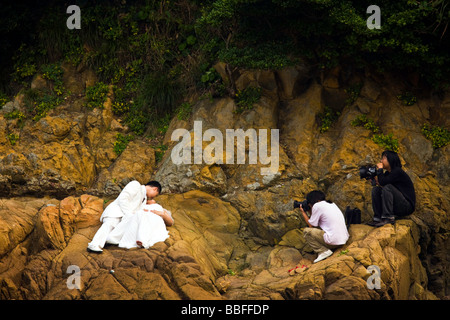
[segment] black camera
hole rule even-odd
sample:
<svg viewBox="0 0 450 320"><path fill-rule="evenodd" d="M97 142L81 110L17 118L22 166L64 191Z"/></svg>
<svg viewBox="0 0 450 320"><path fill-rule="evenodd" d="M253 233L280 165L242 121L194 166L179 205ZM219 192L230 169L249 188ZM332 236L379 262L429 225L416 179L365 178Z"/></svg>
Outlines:
<svg viewBox="0 0 450 320"><path fill-rule="evenodd" d="M294 206L293 204L294 209L302 207L305 212L310 210L310 208L307 202L307 200L302 201L302 202L294 200Z"/></svg>
<svg viewBox="0 0 450 320"><path fill-rule="evenodd" d="M375 166L361 166L359 170L359 174L361 179L371 180L374 179L377 174L377 167Z"/></svg>

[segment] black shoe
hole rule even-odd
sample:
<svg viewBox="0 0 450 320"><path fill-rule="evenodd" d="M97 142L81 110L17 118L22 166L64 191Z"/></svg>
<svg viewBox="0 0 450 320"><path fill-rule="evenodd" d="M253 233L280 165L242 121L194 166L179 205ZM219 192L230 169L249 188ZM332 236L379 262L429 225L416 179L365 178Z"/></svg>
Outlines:
<svg viewBox="0 0 450 320"><path fill-rule="evenodd" d="M377 221L373 220L367 223L366 224L366 225L374 227L375 226L382 221Z"/></svg>
<svg viewBox="0 0 450 320"><path fill-rule="evenodd" d="M380 227L390 223L391 224L393 225L395 223L395 219L382 219L381 221L376 223L376 224L372 225L375 227Z"/></svg>

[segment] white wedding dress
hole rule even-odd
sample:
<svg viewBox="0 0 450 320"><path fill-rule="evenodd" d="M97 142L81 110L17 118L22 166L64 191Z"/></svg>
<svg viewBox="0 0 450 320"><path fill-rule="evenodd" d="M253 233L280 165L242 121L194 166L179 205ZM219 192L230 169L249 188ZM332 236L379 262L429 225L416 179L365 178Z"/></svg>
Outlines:
<svg viewBox="0 0 450 320"><path fill-rule="evenodd" d="M145 205L141 210L139 210L127 220L124 227L125 231L118 244L119 247L129 249L138 247L136 242L140 241L143 247L147 249L158 242L164 241L169 237L169 233L166 228L164 221L160 216L149 211L151 210L161 211L165 210L158 204ZM148 211L144 211L143 209L147 209Z"/></svg>

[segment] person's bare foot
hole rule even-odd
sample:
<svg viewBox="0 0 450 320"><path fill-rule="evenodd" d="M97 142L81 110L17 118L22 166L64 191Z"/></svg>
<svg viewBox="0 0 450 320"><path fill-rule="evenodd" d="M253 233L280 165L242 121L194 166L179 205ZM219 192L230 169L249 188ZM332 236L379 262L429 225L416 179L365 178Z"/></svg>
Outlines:
<svg viewBox="0 0 450 320"><path fill-rule="evenodd" d="M139 246L137 247L143 248L143 246L141 241L136 241L136 244Z"/></svg>

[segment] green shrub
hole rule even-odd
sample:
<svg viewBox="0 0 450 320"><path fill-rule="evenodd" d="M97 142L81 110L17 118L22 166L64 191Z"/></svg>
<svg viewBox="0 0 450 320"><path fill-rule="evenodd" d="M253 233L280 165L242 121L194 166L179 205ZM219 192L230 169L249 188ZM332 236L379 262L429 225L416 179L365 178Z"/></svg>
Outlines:
<svg viewBox="0 0 450 320"><path fill-rule="evenodd" d="M116 98L112 104L112 110L115 115L120 115L124 114L129 111L129 106L125 101L117 99Z"/></svg>
<svg viewBox="0 0 450 320"><path fill-rule="evenodd" d="M53 90L56 95L61 95L64 93L63 80L63 71L61 67L58 63L54 63L52 64L44 65L42 68L42 77L53 82Z"/></svg>
<svg viewBox="0 0 450 320"><path fill-rule="evenodd" d="M421 131L424 136L432 142L432 145L434 149L440 148L445 146L449 144L450 142L450 131L445 128L443 128L436 126L431 126L427 124L425 124L421 127Z"/></svg>
<svg viewBox="0 0 450 320"><path fill-rule="evenodd" d="M210 68L209 70L204 73L201 77L201 82L205 84L209 84L212 83L220 78L220 76L217 71L213 68Z"/></svg>
<svg viewBox="0 0 450 320"><path fill-rule="evenodd" d="M17 66L15 72L16 76L15 80L17 81L30 77L35 74L37 70L35 64L25 63L23 65Z"/></svg>
<svg viewBox="0 0 450 320"><path fill-rule="evenodd" d="M379 134L374 134L372 138L372 142L373 141L384 149L389 150L396 152L398 152L399 148L399 144L397 139L394 138L392 134L385 135L381 133Z"/></svg>
<svg viewBox="0 0 450 320"><path fill-rule="evenodd" d="M153 147L155 150L155 157L156 163L159 163L162 159L164 155L168 148L168 146L163 144L159 144L159 145Z"/></svg>
<svg viewBox="0 0 450 320"><path fill-rule="evenodd" d="M352 126L360 126L365 128L373 133L371 140L385 149L391 150L397 152L399 149L399 145L398 140L394 138L392 134L386 135L380 132L380 128L376 125L374 121L365 115L360 115L350 122Z"/></svg>
<svg viewBox="0 0 450 320"><path fill-rule="evenodd" d="M205 88L210 91L204 94L209 94L213 97L224 97L227 91L227 87L220 75L213 67L206 70L199 70L201 72L205 72L201 76L200 80L202 84L198 87ZM205 66L201 66L201 69L205 68Z"/></svg>
<svg viewBox="0 0 450 320"><path fill-rule="evenodd" d="M245 110L249 110L253 108L253 105L259 101L261 97L262 89L263 88L257 87L247 87L246 89L242 90L238 90L238 91L235 96L235 99L237 107L235 113L241 113Z"/></svg>
<svg viewBox="0 0 450 320"><path fill-rule="evenodd" d="M116 86L114 86L114 100L112 104L112 110L115 115L119 115L119 116L127 113L130 109L130 104L127 100L126 93L124 89Z"/></svg>
<svg viewBox="0 0 450 320"><path fill-rule="evenodd" d="M46 115L48 111L54 108L62 102L62 100L56 97L49 95L44 95L44 97L40 100L35 103L35 114L33 118L33 120L37 121L38 120Z"/></svg>
<svg viewBox="0 0 450 320"><path fill-rule="evenodd" d="M417 98L410 92L406 92L397 96L397 99L403 102L404 105L409 106L413 105L417 102Z"/></svg>
<svg viewBox="0 0 450 320"><path fill-rule="evenodd" d="M22 43L20 47L17 50L12 58L14 62L14 70L12 74L11 74L14 81L19 82L25 83L24 80L36 74L37 70L36 64L36 60L35 56L36 54L35 50L31 47Z"/></svg>
<svg viewBox="0 0 450 320"><path fill-rule="evenodd" d="M14 133L9 133L7 136L8 139L11 145L14 146L19 138L19 135L18 135Z"/></svg>
<svg viewBox="0 0 450 320"><path fill-rule="evenodd" d="M107 98L108 93L109 89L108 85L102 82L97 82L95 85L91 86L86 89L87 104L88 108L92 109L97 108L103 108L103 105Z"/></svg>
<svg viewBox="0 0 450 320"><path fill-rule="evenodd" d="M126 148L129 142L134 139L133 135L123 135L120 133L118 133L116 137L116 142L115 140L113 149L115 153L119 156Z"/></svg>
<svg viewBox="0 0 450 320"><path fill-rule="evenodd" d="M167 131L171 120L171 116L170 114L166 114L163 116L159 117L155 116L155 120L154 118L152 121L158 132L158 133L164 135Z"/></svg>
<svg viewBox="0 0 450 320"><path fill-rule="evenodd" d="M53 94L46 93L39 90L33 89L28 89L24 91L24 103L26 108L26 112L25 116L30 117L35 121L37 121L43 117L45 117L48 111L55 108L63 102L63 97Z"/></svg>
<svg viewBox="0 0 450 320"><path fill-rule="evenodd" d="M16 119L18 120L16 126L17 124L17 127L21 128L24 126L24 122L26 118L26 115L20 111L18 110L14 110L10 112L5 114L4 115L5 119Z"/></svg>
<svg viewBox="0 0 450 320"><path fill-rule="evenodd" d="M181 96L179 84L174 80L170 78L165 74L152 73L145 76L137 93L134 103L130 104L130 108L125 121L131 130L137 135L141 135L145 133L150 123L158 132L163 134L167 131L169 123L174 111L174 107L178 100Z"/></svg>
<svg viewBox="0 0 450 320"><path fill-rule="evenodd" d="M148 115L145 115L142 111L135 108L132 108L128 114L125 119L125 121L131 131L135 134L139 136L143 135L145 132L149 119Z"/></svg>
<svg viewBox="0 0 450 320"><path fill-rule="evenodd" d="M357 83L355 84L350 86L349 88L345 89L345 91L349 96L346 100L346 105L351 105L356 101L360 94L363 84L364 83Z"/></svg>
<svg viewBox="0 0 450 320"><path fill-rule="evenodd" d="M243 48L233 47L226 49L222 49L218 54L219 60L226 62L233 66L237 67L253 69L261 69L270 70L281 69L287 66L293 65L300 59L293 59L288 57L285 53L288 50L286 45L278 42L272 43L264 43L260 45L244 47Z"/></svg>
<svg viewBox="0 0 450 320"><path fill-rule="evenodd" d="M366 25L366 21L369 16L366 12L369 2L352 0L344 1L316 0L245 0L239 1L216 0L205 2L198 23L211 35L223 40L223 46L218 50L220 59L238 67L265 69L266 68L279 68L294 57L310 58L317 66L330 67L350 61L357 67L373 66L382 72L389 70L416 70L432 84L442 85L441 81L448 84L448 75L450 71L450 34L447 27L450 21L447 0L420 1L402 0L395 1L380 0L376 3L382 10L381 30L370 30Z"/></svg>
<svg viewBox="0 0 450 320"><path fill-rule="evenodd" d="M179 85L175 80L170 78L166 73L155 72L146 75L143 80L136 99L138 106L144 111L150 115L154 113L161 116L162 115L173 112L176 102L181 97L180 91L181 89Z"/></svg>
<svg viewBox="0 0 450 320"><path fill-rule="evenodd" d="M330 107L326 106L324 112L319 114L318 116L319 120L319 131L322 133L328 131L335 121L339 118L340 114L340 112L332 110Z"/></svg>
<svg viewBox="0 0 450 320"><path fill-rule="evenodd" d="M352 119L351 125L354 126L361 126L369 130L373 133L375 134L379 132L380 130L378 126L374 123L373 119L368 118L366 115L360 115L353 120Z"/></svg>
<svg viewBox="0 0 450 320"><path fill-rule="evenodd" d="M176 111L177 118L180 120L186 120L189 118L192 111L192 104L188 102L185 102L181 104Z"/></svg>
<svg viewBox="0 0 450 320"><path fill-rule="evenodd" d="M0 110L7 102L11 101L10 100L6 94L1 91L0 92Z"/></svg>
<svg viewBox="0 0 450 320"><path fill-rule="evenodd" d="M14 111L9 112L3 115L7 119L18 119L20 123L22 121L27 117L21 111L17 110L12 110Z"/></svg>

